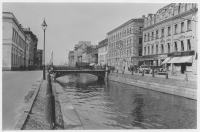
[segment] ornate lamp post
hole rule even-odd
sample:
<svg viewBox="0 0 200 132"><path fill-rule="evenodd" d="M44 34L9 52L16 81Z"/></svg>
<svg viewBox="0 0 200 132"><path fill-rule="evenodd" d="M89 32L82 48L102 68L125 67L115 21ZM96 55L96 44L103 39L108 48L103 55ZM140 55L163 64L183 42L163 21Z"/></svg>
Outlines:
<svg viewBox="0 0 200 132"><path fill-rule="evenodd" d="M44 20L41 26L42 26L42 28L44 31L44 42L43 55L43 80L45 80L45 31L47 27L47 25L45 21L45 18Z"/></svg>

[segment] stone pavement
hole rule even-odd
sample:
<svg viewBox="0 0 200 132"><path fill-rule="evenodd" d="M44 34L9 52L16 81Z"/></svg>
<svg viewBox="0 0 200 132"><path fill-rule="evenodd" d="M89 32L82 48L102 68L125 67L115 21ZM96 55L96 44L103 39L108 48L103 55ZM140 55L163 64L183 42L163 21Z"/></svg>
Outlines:
<svg viewBox="0 0 200 132"><path fill-rule="evenodd" d="M171 75L171 72L168 72L168 78L174 80L178 80L185 81L186 75L186 74L177 73L177 76L173 75ZM188 81L193 83L197 83L197 75L193 75L189 73L187 73L188 77ZM166 75L156 75L155 73L155 78L161 78L165 79ZM133 73L134 75L138 75L142 76L142 73L136 73L135 72ZM152 74L144 74L144 76L152 77ZM125 71L124 74L133 74L132 73L128 71ZM117 72L120 74L122 74L122 71L120 70ZM114 72L116 73L116 69Z"/></svg>
<svg viewBox="0 0 200 132"><path fill-rule="evenodd" d="M68 98L65 93L62 87L57 83L52 82L53 96L54 94L55 100L55 120L56 118L55 126L54 130L63 130L67 129L72 130L78 130L83 129L83 126L79 117L76 111ZM24 121L19 122L16 129L21 130L50 130L50 125L45 122L44 118L45 102L47 82L46 80L42 80L41 85L38 90L37 94L33 100L34 101L31 106L32 106L23 118L20 119Z"/></svg>
<svg viewBox="0 0 200 132"><path fill-rule="evenodd" d="M22 130L49 130L50 128L49 124L46 123L44 119L44 109L45 105L46 89L47 81L45 80L43 80L37 96L34 102L31 110L28 116L24 125L23 126ZM55 126L54 130L63 130L64 128L64 124L60 107L60 104L58 100L58 97L55 91L55 87L53 86L52 85L53 92L55 99L55 115L56 119Z"/></svg>

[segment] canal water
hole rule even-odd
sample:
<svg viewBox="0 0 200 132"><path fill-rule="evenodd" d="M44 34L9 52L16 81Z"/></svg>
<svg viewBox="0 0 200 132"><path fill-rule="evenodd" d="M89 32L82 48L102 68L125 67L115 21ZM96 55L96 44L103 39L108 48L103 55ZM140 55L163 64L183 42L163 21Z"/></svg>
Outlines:
<svg viewBox="0 0 200 132"><path fill-rule="evenodd" d="M76 110L85 129L197 129L197 101L181 97L163 93L134 86L120 83L112 81L98 81L96 76L85 74L74 74L61 77L58 80L61 85L65 91L68 97Z"/></svg>

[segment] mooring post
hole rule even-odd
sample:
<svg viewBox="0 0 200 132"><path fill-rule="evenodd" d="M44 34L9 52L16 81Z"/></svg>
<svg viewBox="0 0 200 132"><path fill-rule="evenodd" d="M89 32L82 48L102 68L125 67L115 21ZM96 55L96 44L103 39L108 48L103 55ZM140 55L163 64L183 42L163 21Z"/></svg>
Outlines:
<svg viewBox="0 0 200 132"><path fill-rule="evenodd" d="M144 69L142 72L142 76L144 76Z"/></svg>
<svg viewBox="0 0 200 132"><path fill-rule="evenodd" d="M168 72L166 72L166 79L168 79Z"/></svg>
<svg viewBox="0 0 200 132"><path fill-rule="evenodd" d="M154 68L152 70L152 77L155 77Z"/></svg>
<svg viewBox="0 0 200 132"><path fill-rule="evenodd" d="M188 81L188 75L186 73L185 81Z"/></svg>

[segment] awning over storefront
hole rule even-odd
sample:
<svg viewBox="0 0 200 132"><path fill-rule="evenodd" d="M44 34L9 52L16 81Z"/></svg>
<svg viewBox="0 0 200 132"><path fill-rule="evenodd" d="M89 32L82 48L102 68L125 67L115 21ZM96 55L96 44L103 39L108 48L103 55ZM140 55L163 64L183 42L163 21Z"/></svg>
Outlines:
<svg viewBox="0 0 200 132"><path fill-rule="evenodd" d="M163 64L167 63L171 58L169 58L169 57L165 59L162 63Z"/></svg>
<svg viewBox="0 0 200 132"><path fill-rule="evenodd" d="M182 56L184 57L180 57L176 62L177 63L192 63L192 56Z"/></svg>
<svg viewBox="0 0 200 132"><path fill-rule="evenodd" d="M166 63L177 63L177 60L181 57L174 57L169 61Z"/></svg>

